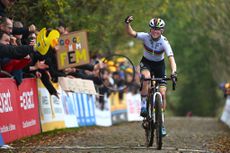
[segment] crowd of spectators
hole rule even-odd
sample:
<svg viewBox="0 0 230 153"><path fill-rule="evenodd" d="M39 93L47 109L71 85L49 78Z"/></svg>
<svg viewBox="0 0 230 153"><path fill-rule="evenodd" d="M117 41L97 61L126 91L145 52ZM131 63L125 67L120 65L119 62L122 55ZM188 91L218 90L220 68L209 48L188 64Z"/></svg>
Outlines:
<svg viewBox="0 0 230 153"><path fill-rule="evenodd" d="M1 73L1 77L4 77L4 74L10 74L13 76L18 86L21 83L23 75L23 68L31 62L31 60L29 54L36 53L34 46L26 44L22 44L22 40L26 40L30 34L35 32L36 28L33 24L28 27L23 27L22 23L20 22L13 21L12 19L8 17L5 11L6 8L11 6L16 2L13 0L0 0L0 65L1 71L3 70L9 73Z"/></svg>
<svg viewBox="0 0 230 153"><path fill-rule="evenodd" d="M40 78L42 82L48 90L51 95L56 95L58 98L58 94L55 88L53 87L52 82L57 82L59 77L76 77L85 79L89 79L93 80L96 84L101 84L100 79L96 76L84 73L86 69L92 71L99 68L97 64L94 65L90 64L73 68L68 68L64 70L58 70L57 65L57 60L55 55L58 48L54 48L50 47L48 52L46 55L42 55L34 49L35 47L37 30L35 25L33 24L28 27L24 27L20 21L14 21L8 17L5 11L6 8L11 6L17 1L13 0L0 0L0 67L1 72L8 72L6 73L0 73L1 77L9 77L5 74L9 74L16 80L17 86L21 83L23 78L28 77L36 77ZM62 25L56 28L62 34L68 34L68 29ZM48 30L47 35L48 35L50 30Z"/></svg>
<svg viewBox="0 0 230 153"><path fill-rule="evenodd" d="M75 67L67 68L63 70L59 70L57 65L56 53L58 50L58 46L54 47L50 47L48 51L44 56L35 50L37 30L34 24L29 25L28 27L23 25L20 21L15 21L8 17L5 11L6 8L12 6L17 0L0 0L0 73L0 77L11 77L15 79L17 85L21 84L23 78L34 77L40 78L42 82L47 89L51 95L56 95L59 99L59 95L57 91L54 87L52 83L58 83L58 77L62 77L79 78L92 80L97 87L98 91L100 95L105 95L105 93L108 97L111 92L108 88L104 86L103 82L108 78L109 73L105 74L103 80L99 75L100 69L108 70L105 69L100 56L92 56L90 64L83 65ZM126 91L137 93L140 85L129 82ZM56 28L60 34L68 34L69 32L67 27L62 24ZM115 81L119 79L119 74L112 69L114 68L110 67L108 69L113 76ZM101 103L101 107L103 110L104 101L104 97L99 95L99 102ZM130 80L132 72L129 69L130 74L129 76L127 72L126 80ZM122 98L123 92L122 90L119 97ZM47 29L47 34L53 29Z"/></svg>

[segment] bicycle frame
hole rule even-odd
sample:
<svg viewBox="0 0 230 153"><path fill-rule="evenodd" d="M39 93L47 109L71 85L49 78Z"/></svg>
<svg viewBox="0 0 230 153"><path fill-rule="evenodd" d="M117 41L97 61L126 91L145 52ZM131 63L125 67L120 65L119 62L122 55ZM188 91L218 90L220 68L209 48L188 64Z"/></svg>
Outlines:
<svg viewBox="0 0 230 153"><path fill-rule="evenodd" d="M172 80L173 82L173 90L175 87L175 82L173 79L169 78L149 78L147 79L145 78L141 80L152 82L149 85L148 97L147 106L148 116L144 118L143 122L143 126L145 129L146 135L146 139L147 147L152 146L154 137L154 130L155 132L156 136L156 141L157 149L160 150L162 146L162 133L161 128L162 130L162 124L164 121L164 114L162 111L163 102L163 98L160 92L159 91L159 82L162 80Z"/></svg>

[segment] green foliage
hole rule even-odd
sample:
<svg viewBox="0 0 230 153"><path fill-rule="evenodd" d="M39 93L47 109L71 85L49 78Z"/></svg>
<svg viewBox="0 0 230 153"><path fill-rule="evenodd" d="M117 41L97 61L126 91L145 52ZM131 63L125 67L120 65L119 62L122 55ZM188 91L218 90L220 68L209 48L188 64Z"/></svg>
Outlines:
<svg viewBox="0 0 230 153"><path fill-rule="evenodd" d="M15 4L9 11L10 16L14 18L14 20L22 21L25 25L33 24L33 23L39 28L47 27L54 28L59 25L60 21L64 20L66 18L65 14L66 12L70 7L68 3L64 0L32 0L34 1L26 0L21 0Z"/></svg>
<svg viewBox="0 0 230 153"><path fill-rule="evenodd" d="M131 23L135 31L149 31L148 22L153 17L162 17L166 22L166 27L164 35L168 38L174 51L178 69L178 73L179 80L176 92L172 92L169 88L168 104L168 108L177 115L186 115L187 111L192 111L194 115L207 116L214 116L221 102L219 95L216 90L219 83L225 80L229 80L230 69L229 68L230 62L229 41L230 16L228 9L230 6L230 1L226 0L197 0L193 1L189 0L139 0L137 1L131 0L41 0L19 0L9 11L11 16L27 25L34 23L39 28L46 27L50 27L54 28L61 23L65 23L71 31L82 30L87 30L88 34L89 46L91 54L96 53L107 54L115 52L125 54L131 58L135 64L138 64L143 52L143 48L141 43L135 39L129 37L124 30L124 18L128 15L133 15L135 20Z"/></svg>

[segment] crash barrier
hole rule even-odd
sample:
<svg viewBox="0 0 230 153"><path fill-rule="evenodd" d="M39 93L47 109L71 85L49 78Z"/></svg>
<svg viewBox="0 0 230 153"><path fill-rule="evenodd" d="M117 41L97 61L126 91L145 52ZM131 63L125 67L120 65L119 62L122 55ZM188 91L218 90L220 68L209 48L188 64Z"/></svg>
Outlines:
<svg viewBox="0 0 230 153"><path fill-rule="evenodd" d="M40 133L40 124L38 108L38 95L36 81L35 79L24 79L22 83L19 87L17 87L14 79L8 78L0 78L0 132L3 140L0 139L0 144L3 144L3 141L4 140L5 143L11 142L17 139L35 134Z"/></svg>
<svg viewBox="0 0 230 153"><path fill-rule="evenodd" d="M228 95L226 99L225 107L224 108L223 112L221 116L221 121L222 121L230 127L230 95Z"/></svg>
<svg viewBox="0 0 230 153"><path fill-rule="evenodd" d="M59 99L55 96L51 96L39 80L38 85L39 99L40 107L40 111L41 127L43 132L52 130L56 129L65 128L77 127L98 125L99 126L111 126L111 125L126 121L138 121L142 119L139 115L140 107L140 95L138 94L133 95L132 93L123 93L122 98L119 98L119 93L117 92L111 93L108 97L107 94L103 95L104 100L103 104L98 101L99 95L91 94L87 94L88 89L79 91L82 93L68 92L63 90L58 84L54 84L59 94Z"/></svg>
<svg viewBox="0 0 230 153"><path fill-rule="evenodd" d="M123 92L122 99L118 92L103 95L104 102L102 103L98 101L99 95L85 93L82 90L81 93L71 92L67 92L61 89L61 87L57 84L53 84L59 93L59 98L50 95L47 90L42 84L39 79L24 79L21 85L17 88L15 81L9 78L0 78L0 146L18 139L51 130L65 128L89 126L110 126L121 122L132 121L138 121L142 119L139 115L140 107L140 94L124 93Z"/></svg>

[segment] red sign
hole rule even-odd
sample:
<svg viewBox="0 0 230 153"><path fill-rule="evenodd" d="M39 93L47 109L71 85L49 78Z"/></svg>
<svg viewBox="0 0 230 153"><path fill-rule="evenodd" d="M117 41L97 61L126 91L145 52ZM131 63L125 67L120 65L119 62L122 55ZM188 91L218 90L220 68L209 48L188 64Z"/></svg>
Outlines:
<svg viewBox="0 0 230 153"><path fill-rule="evenodd" d="M40 124L38 108L39 108L38 101L38 91L37 86L36 79L31 78L29 79L24 79L22 84L19 87L19 99L18 108L20 116L19 115L20 121L21 130L22 134L22 137L29 136L31 135L40 133Z"/></svg>
<svg viewBox="0 0 230 153"><path fill-rule="evenodd" d="M2 135L3 139L5 143L11 142L22 137L29 136L33 134L36 134L40 132L40 125L38 115L38 96L37 91L36 80L34 79L25 79L19 87L19 89L16 85L14 80L9 78L0 78L0 132Z"/></svg>
<svg viewBox="0 0 230 153"><path fill-rule="evenodd" d="M9 142L13 140L20 138L20 126L18 116L19 116L18 111L17 102L18 104L17 97L17 87L14 80L13 79L5 78L1 78L0 81L0 133L2 133L2 136L5 143Z"/></svg>

